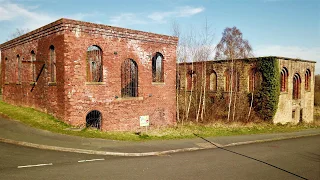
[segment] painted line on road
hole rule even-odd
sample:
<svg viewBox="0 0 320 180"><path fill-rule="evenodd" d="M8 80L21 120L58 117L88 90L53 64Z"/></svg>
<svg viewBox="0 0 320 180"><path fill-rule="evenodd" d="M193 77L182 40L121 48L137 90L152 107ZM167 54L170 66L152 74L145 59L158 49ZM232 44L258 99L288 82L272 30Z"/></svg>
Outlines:
<svg viewBox="0 0 320 180"><path fill-rule="evenodd" d="M47 164L43 164L29 165L19 166L16 168L25 168L36 167L47 166L54 165L51 163Z"/></svg>
<svg viewBox="0 0 320 180"><path fill-rule="evenodd" d="M86 162L101 161L105 160L103 157L102 159L98 159L84 160L80 160L78 161L79 163Z"/></svg>

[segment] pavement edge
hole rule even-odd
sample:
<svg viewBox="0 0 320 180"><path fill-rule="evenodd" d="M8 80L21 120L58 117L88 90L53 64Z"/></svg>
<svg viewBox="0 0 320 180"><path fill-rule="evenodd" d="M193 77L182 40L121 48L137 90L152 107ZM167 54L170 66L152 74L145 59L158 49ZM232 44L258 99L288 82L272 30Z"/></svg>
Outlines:
<svg viewBox="0 0 320 180"><path fill-rule="evenodd" d="M216 145L217 143L209 141L214 145L210 147L198 147L184 148L162 151L144 152L138 153L116 152L102 151L92 150L73 148L62 147L38 144L28 142L18 141L9 139L1 138L0 136L0 142L28 147L46 150L52 150L66 152L78 153L87 154L101 155L116 156L137 157L150 156L155 156L175 153L182 152L199 151L197 150L212 149L219 148L236 146L243 145L258 143L268 142L275 141L305 137L320 135L320 133L315 133L313 134L299 135L287 137L271 138L270 139L247 141L232 143L224 145Z"/></svg>

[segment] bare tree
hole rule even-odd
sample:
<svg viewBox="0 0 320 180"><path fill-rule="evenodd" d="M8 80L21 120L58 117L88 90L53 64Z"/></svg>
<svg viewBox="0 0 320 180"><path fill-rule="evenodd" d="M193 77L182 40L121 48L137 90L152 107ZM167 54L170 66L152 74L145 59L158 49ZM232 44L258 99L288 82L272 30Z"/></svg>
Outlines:
<svg viewBox="0 0 320 180"><path fill-rule="evenodd" d="M16 30L10 34L8 38L10 38L7 40L10 40L16 38L29 32L30 32L30 30L26 28L27 29L20 28L16 28Z"/></svg>
<svg viewBox="0 0 320 180"><path fill-rule="evenodd" d="M236 89L238 85L238 78L234 78L235 67L234 66L234 60L237 59L252 57L252 49L248 41L244 39L243 39L241 31L235 27L230 28L226 27L222 34L222 37L219 43L217 44L216 49L215 59L218 60L230 60L231 62L231 70L230 87L228 111L228 121L230 120L230 116L232 100L232 99L234 95L233 114L233 121L234 119L236 106L237 90L237 88L233 96L233 86L235 82L235 87ZM235 76L237 77L237 73ZM233 81L235 80L236 82Z"/></svg>
<svg viewBox="0 0 320 180"><path fill-rule="evenodd" d="M178 36L179 38L179 42L177 50L177 64L178 62L177 70L183 78L185 87L183 92L177 90L177 113L182 115L182 118L178 117L178 122L182 123L190 118L190 113L194 113L196 122L199 122L200 117L203 122L206 104L206 62L210 57L214 49L212 44L213 40L213 33L210 32L209 27L206 22L204 30L196 33L192 27L189 32L183 34L179 31L177 33L178 24L174 23L172 25L173 35ZM180 104L178 102L184 102ZM184 64L181 66L179 65Z"/></svg>

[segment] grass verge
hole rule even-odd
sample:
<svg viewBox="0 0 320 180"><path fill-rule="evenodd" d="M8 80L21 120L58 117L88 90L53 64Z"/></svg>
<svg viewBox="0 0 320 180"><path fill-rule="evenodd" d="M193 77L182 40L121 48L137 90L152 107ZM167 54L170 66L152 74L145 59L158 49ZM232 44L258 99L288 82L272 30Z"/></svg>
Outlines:
<svg viewBox="0 0 320 180"><path fill-rule="evenodd" d="M182 126L181 124L174 127L160 128L148 130L148 133L122 132L104 132L89 128L82 129L81 131L74 131L71 126L57 119L52 116L42 112L40 112L32 108L14 106L0 101L0 114L11 119L17 120L25 124L35 128L46 130L56 133L79 136L83 137L96 138L119 140L137 141L152 140L180 139L189 138L195 138L193 132L204 137L223 136L256 134L284 132L290 132L313 128L320 128L320 124L319 121L315 121L315 123L294 125L289 124L285 125L275 125L267 123L252 123L246 124L236 123L226 124L222 122L212 123L214 124L203 125L191 124Z"/></svg>

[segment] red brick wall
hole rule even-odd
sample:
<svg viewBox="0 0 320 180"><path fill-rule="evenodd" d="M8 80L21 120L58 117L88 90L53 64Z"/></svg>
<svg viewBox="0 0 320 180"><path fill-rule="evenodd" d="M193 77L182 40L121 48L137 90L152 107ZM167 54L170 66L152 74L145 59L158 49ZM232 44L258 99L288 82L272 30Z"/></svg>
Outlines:
<svg viewBox="0 0 320 180"><path fill-rule="evenodd" d="M4 101L17 105L30 106L52 114L73 125L85 126L87 113L92 110L99 110L102 114L102 130L139 130L139 116L149 115L152 127L175 124L176 114L175 89L176 65L176 50L177 38L132 30L70 20L62 19L1 45L3 61L7 56L11 65L10 69L2 68L2 83L5 83L5 76L9 77L9 84L4 85ZM132 59L138 64L139 98L121 98L121 63L128 58ZM92 45L98 45L102 50L103 82L99 84L86 84L86 54L87 48ZM30 62L23 62L23 78L21 84L16 83L17 54L26 61L30 61L32 49L36 54L36 61L42 61L36 64L38 73L43 64L46 64L45 68L32 92L31 93L32 70ZM164 55L164 83L152 83L152 57L157 51ZM57 84L50 87L50 72L49 49L50 45L54 45L56 53L57 69ZM2 60L2 66L7 66Z"/></svg>
<svg viewBox="0 0 320 180"><path fill-rule="evenodd" d="M67 118L73 125L84 125L87 113L92 110L99 110L102 114L102 129L107 130L135 130L139 129L139 116L149 115L151 125L156 126L171 125L175 123L176 113L175 88L176 65L175 61L176 51L176 44L158 40L146 38L134 39L97 35L93 35L91 31L87 32L82 31L85 27L73 27L72 29L68 29L65 35L66 58L65 61L66 77L67 77L65 85L67 104L68 102ZM138 90L139 98L121 98L121 63L128 58L132 59L137 63L138 69L138 77L139 85ZM99 85L86 85L86 49L92 45L97 45L102 49L103 55L102 59L103 69L103 83ZM152 56L157 52L164 54L164 83L160 84L152 83ZM153 38L161 38L161 36L157 37ZM154 42L149 41L154 40Z"/></svg>
<svg viewBox="0 0 320 180"><path fill-rule="evenodd" d="M64 96L61 94L65 91L63 90L64 68L63 64L64 56L64 48L63 46L64 38L63 34L55 34L12 47L8 49L2 50L2 59L8 58L8 62L2 62L3 67L2 74L3 72L2 82L6 82L3 86L3 100L11 104L34 107L46 112L53 114L60 118L64 118ZM57 56L57 77L59 80L56 86L48 86L48 82L50 81L49 50L50 45L54 45ZM32 92L31 93L33 79L32 78L32 70L31 53L32 49L36 55L36 74L38 75L43 64L47 64L46 65L42 73L39 77L39 79ZM19 55L22 62L22 75L21 84L18 80L18 66L17 55ZM7 75L7 81L5 79Z"/></svg>

